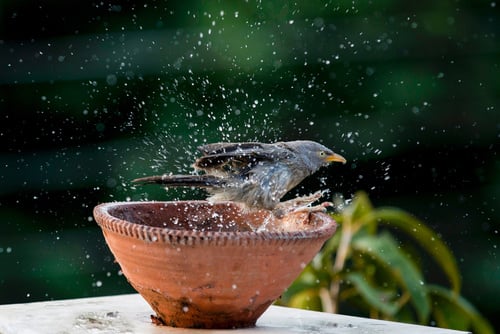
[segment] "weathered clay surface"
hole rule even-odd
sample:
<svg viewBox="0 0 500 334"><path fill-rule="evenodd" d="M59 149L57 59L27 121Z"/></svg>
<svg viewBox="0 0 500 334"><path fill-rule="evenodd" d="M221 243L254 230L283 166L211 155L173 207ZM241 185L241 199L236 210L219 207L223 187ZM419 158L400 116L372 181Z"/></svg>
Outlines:
<svg viewBox="0 0 500 334"><path fill-rule="evenodd" d="M203 201L185 201L181 202L130 202L101 204L94 209L94 215L104 234L107 243L128 280L152 307L157 315L156 321L170 326L196 328L232 328L253 326L258 318L268 307L292 282L330 236L335 232L336 224L329 216L321 213L299 213L287 215L281 219L275 219L269 211L245 212L236 204L231 202L214 204ZM267 229L254 232L264 221Z"/></svg>

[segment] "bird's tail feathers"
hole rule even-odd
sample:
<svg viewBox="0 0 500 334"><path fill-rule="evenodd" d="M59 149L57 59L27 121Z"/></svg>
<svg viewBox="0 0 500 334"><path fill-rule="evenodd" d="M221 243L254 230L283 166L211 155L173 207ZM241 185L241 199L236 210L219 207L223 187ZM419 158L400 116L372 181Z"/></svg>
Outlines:
<svg viewBox="0 0 500 334"><path fill-rule="evenodd" d="M154 176L151 176L139 178L132 180L133 183L144 184L157 184L164 185L168 187L219 187L223 186L225 182L222 179L212 175L158 175Z"/></svg>

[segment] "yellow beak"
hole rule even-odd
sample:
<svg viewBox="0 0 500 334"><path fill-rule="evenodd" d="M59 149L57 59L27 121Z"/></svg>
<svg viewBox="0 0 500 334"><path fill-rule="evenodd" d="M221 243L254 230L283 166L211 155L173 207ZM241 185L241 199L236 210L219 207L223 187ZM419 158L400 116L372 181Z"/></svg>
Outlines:
<svg viewBox="0 0 500 334"><path fill-rule="evenodd" d="M325 159L326 162L340 162L344 164L348 161L342 156L338 154L334 153L332 154L327 156Z"/></svg>

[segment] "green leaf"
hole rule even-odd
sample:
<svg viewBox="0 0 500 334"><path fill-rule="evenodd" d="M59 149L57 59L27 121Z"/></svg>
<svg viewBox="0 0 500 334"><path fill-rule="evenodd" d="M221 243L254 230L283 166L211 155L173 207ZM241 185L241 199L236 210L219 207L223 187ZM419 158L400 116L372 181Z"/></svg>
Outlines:
<svg viewBox="0 0 500 334"><path fill-rule="evenodd" d="M325 269L328 268L328 269L332 266L333 256L337 250L340 243L341 234L342 229L339 225L336 232L331 238L326 241L324 245L319 254L319 255L321 259L321 264Z"/></svg>
<svg viewBox="0 0 500 334"><path fill-rule="evenodd" d="M428 290L434 307L432 313L437 322L438 326L460 330L468 330L473 329L475 334L493 334L494 330L487 320L481 316L477 310L466 300L452 291L436 285L428 285Z"/></svg>
<svg viewBox="0 0 500 334"><path fill-rule="evenodd" d="M381 208L374 211L374 215L379 222L399 229L415 239L425 251L429 253L440 266L448 277L453 291L458 294L461 287L461 278L455 258L449 249L435 232L428 228L420 221L411 215L397 208Z"/></svg>
<svg viewBox="0 0 500 334"><path fill-rule="evenodd" d="M395 240L387 233L382 233L379 237L367 235L353 239L352 245L356 250L367 253L386 267L396 281L399 282L401 287L411 295L411 302L414 306L417 314L421 323L426 323L430 313L430 301L424 283L422 274L414 264L414 263L405 256L398 246Z"/></svg>
<svg viewBox="0 0 500 334"><path fill-rule="evenodd" d="M369 213L373 211L373 207L366 193L360 191L355 194L352 201L349 205L344 207L341 212L332 214L332 218L338 222L341 226L344 224L351 224L355 222L358 222L368 215Z"/></svg>
<svg viewBox="0 0 500 334"><path fill-rule="evenodd" d="M361 219L368 214L373 211L373 207L366 193L364 192L357 192L354 197L352 204L347 208L346 207L345 213L350 215L352 220L355 221Z"/></svg>
<svg viewBox="0 0 500 334"><path fill-rule="evenodd" d="M287 304L288 307L304 309L318 311L322 311L322 305L318 290L319 289L313 288L309 289L305 289L293 295Z"/></svg>
<svg viewBox="0 0 500 334"><path fill-rule="evenodd" d="M357 290L367 303L375 309L389 316L393 316L397 313L399 309L399 305L392 300L394 297L394 293L390 291L380 289L371 285L364 276L359 273L351 273L346 275L346 279L352 283L357 289Z"/></svg>

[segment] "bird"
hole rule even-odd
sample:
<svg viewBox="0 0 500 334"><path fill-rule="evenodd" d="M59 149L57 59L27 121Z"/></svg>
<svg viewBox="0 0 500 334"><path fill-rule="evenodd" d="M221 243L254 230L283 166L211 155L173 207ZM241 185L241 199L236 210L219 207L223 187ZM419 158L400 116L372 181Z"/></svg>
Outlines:
<svg viewBox="0 0 500 334"><path fill-rule="evenodd" d="M202 155L194 161L193 166L198 173L185 175L173 175L167 174L142 177L131 181L137 184L158 184L168 187L196 187L205 188L210 196L206 199L211 202L220 202L227 201L238 202L248 208L263 209L274 211L279 215L294 209L307 207L323 195L322 191L309 195L281 202L282 197L306 178L321 168L333 162L346 163L346 159L323 145L309 140L290 141L270 143L250 142L223 142L206 144L198 147Z"/></svg>

